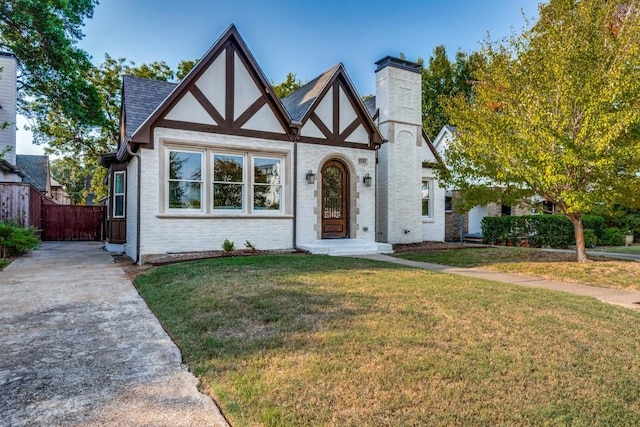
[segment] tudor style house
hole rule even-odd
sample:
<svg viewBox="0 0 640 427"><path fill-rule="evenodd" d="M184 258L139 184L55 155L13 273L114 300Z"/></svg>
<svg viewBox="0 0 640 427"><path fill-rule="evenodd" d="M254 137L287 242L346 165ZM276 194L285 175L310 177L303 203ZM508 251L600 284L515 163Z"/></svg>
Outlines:
<svg viewBox="0 0 640 427"><path fill-rule="evenodd" d="M155 256L170 253L219 250L225 238L240 246L247 241L259 249L302 249L317 253L341 254L392 252L391 244L444 239L444 195L433 175L432 165L439 159L421 124L421 71L417 64L388 56L376 63L376 96L362 101L341 63L280 101L235 27L231 26L182 81L178 84L123 76L120 139L117 151L101 156L100 163L109 169L107 249L121 251L140 264Z"/></svg>

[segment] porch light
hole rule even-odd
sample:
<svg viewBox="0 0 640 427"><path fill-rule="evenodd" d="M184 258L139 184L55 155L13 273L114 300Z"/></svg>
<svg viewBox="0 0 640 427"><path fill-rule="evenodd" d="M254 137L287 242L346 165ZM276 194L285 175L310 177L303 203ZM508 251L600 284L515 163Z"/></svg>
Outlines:
<svg viewBox="0 0 640 427"><path fill-rule="evenodd" d="M309 184L314 184L315 182L315 174L310 169L306 175L306 182Z"/></svg>
<svg viewBox="0 0 640 427"><path fill-rule="evenodd" d="M363 182L366 187L370 187L372 184L372 179L369 173L365 174L365 175L363 179Z"/></svg>

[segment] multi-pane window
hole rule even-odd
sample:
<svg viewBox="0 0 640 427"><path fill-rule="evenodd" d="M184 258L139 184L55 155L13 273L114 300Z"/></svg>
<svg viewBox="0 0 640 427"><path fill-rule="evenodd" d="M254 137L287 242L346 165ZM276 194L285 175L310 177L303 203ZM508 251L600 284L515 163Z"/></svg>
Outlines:
<svg viewBox="0 0 640 427"><path fill-rule="evenodd" d="M426 180L422 182L421 194L422 204L422 217L432 217L432 209L431 205L432 197L432 189L431 180Z"/></svg>
<svg viewBox="0 0 640 427"><path fill-rule="evenodd" d="M168 207L171 209L185 209L200 210L202 205L202 153L170 150L169 155L168 192Z"/></svg>
<svg viewBox="0 0 640 427"><path fill-rule="evenodd" d="M213 210L243 210L244 191L244 156L231 155L213 154Z"/></svg>
<svg viewBox="0 0 640 427"><path fill-rule="evenodd" d="M125 171L114 172L113 191L113 218L123 218L125 210Z"/></svg>
<svg viewBox="0 0 640 427"><path fill-rule="evenodd" d="M254 169L253 200L253 210L264 210L279 211L281 206L282 183L281 172L281 159L254 157L253 161Z"/></svg>

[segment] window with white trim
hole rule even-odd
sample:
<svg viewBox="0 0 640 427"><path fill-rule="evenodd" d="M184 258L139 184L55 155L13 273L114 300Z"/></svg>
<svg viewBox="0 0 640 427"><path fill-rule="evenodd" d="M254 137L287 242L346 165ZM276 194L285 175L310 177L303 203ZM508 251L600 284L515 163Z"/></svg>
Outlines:
<svg viewBox="0 0 640 427"><path fill-rule="evenodd" d="M432 195L433 186L432 184L432 180L423 180L421 190L421 202L422 200L421 206L422 216L426 218L433 218Z"/></svg>
<svg viewBox="0 0 640 427"><path fill-rule="evenodd" d="M114 173L113 188L113 218L125 218L125 171L119 171Z"/></svg>
<svg viewBox="0 0 640 427"><path fill-rule="evenodd" d="M219 154L213 153L213 210L236 211L243 211L244 206L245 182L245 173L244 171L245 157L241 155L235 155Z"/></svg>
<svg viewBox="0 0 640 427"><path fill-rule="evenodd" d="M167 198L169 209L201 210L202 206L202 172L203 168L202 161L203 156L201 152L169 150Z"/></svg>
<svg viewBox="0 0 640 427"><path fill-rule="evenodd" d="M280 211L282 205L281 201L282 193L282 159L277 158L257 157L253 157L253 164L254 171L253 182L253 207L254 211Z"/></svg>

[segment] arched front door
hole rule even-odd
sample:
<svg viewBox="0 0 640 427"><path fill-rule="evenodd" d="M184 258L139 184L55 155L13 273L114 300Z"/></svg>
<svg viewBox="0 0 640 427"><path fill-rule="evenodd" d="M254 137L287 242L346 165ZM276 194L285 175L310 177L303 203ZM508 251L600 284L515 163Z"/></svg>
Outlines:
<svg viewBox="0 0 640 427"><path fill-rule="evenodd" d="M349 235L348 223L349 219L348 201L349 175L346 166L341 162L337 160L330 160L322 167L322 238L347 238Z"/></svg>

